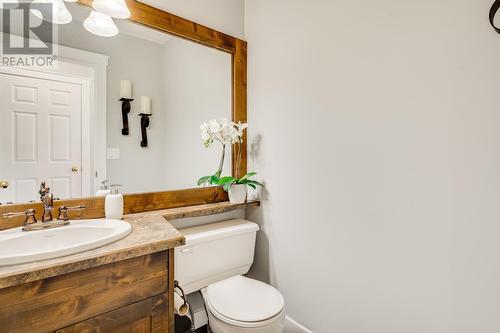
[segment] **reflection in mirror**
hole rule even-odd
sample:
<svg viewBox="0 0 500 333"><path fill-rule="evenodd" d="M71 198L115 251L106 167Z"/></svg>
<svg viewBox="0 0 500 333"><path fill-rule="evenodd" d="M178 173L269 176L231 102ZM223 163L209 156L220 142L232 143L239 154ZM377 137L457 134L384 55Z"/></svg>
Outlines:
<svg viewBox="0 0 500 333"><path fill-rule="evenodd" d="M69 24L56 25L58 31L55 43L58 60L56 68L0 67L0 122L3 126L0 136L0 203L39 201L39 184L45 180L56 198L75 198L95 195L102 183L121 184L123 193L149 192L196 187L197 178L214 172L218 168L220 154L219 147L205 149L200 134L200 124L211 119L231 118L231 55L124 20L115 20L119 33L112 37L100 37L85 29L83 23L90 13L89 8L66 2L73 19ZM128 135L123 135L124 119L121 98L133 99L130 103L130 112L126 115L129 131ZM230 175L231 152L227 151L223 174ZM149 126L141 129L141 113L148 113ZM148 147L140 146L146 134ZM129 88L131 96L124 96Z"/></svg>

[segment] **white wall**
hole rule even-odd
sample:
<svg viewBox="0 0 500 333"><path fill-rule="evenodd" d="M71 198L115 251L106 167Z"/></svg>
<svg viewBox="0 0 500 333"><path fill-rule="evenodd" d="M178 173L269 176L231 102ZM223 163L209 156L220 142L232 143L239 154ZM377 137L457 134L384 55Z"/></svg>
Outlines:
<svg viewBox="0 0 500 333"><path fill-rule="evenodd" d="M317 333L495 333L500 332L500 222L500 106L498 97L500 65L500 36L493 32L487 21L490 0L397 1L251 0L246 2L246 37L249 43L249 123L251 167L260 173L266 184L262 208L251 212L247 218L259 221L264 229L259 238L257 260L253 274L278 286L286 298L288 315Z"/></svg>
<svg viewBox="0 0 500 333"><path fill-rule="evenodd" d="M196 181L200 177L212 174L218 169L222 147L217 141L208 149L203 146L200 134L200 124L211 119L231 118L231 85L232 81L231 60L230 54L179 39L173 38L164 46L163 67L163 89L166 116L164 128L166 129L163 154L165 158L166 188L171 189L196 187ZM231 152L228 147L222 174L231 175Z"/></svg>
<svg viewBox="0 0 500 333"><path fill-rule="evenodd" d="M140 0L142 2L161 9L176 15L236 37L242 37L244 28L244 0Z"/></svg>

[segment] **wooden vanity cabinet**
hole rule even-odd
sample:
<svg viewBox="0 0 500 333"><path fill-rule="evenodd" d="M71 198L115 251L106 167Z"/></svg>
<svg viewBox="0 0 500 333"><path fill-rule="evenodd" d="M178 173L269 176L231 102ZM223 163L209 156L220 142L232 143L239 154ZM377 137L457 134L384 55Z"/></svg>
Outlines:
<svg viewBox="0 0 500 333"><path fill-rule="evenodd" d="M0 290L0 332L5 333L35 333L39 332L76 333L109 333L113 332L134 333L173 333L173 250L167 250L70 273L6 288Z"/></svg>

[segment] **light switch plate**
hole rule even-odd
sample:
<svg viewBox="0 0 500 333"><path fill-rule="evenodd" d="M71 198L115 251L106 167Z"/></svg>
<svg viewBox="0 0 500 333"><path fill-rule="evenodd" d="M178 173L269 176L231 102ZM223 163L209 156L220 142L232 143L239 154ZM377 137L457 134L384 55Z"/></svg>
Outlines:
<svg viewBox="0 0 500 333"><path fill-rule="evenodd" d="M107 148L107 159L110 160L119 160L120 158L120 149L118 148Z"/></svg>

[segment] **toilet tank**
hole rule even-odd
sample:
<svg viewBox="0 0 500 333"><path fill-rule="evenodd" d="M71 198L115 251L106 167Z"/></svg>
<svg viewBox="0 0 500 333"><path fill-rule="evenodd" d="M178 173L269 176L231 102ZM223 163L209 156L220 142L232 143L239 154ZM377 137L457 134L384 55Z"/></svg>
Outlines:
<svg viewBox="0 0 500 333"><path fill-rule="evenodd" d="M256 234L259 229L258 224L240 219L236 219L182 229L178 230L185 236L186 244L175 249L175 278L187 294L197 291L215 282L223 280L232 276L246 274L253 263L255 246Z"/></svg>

